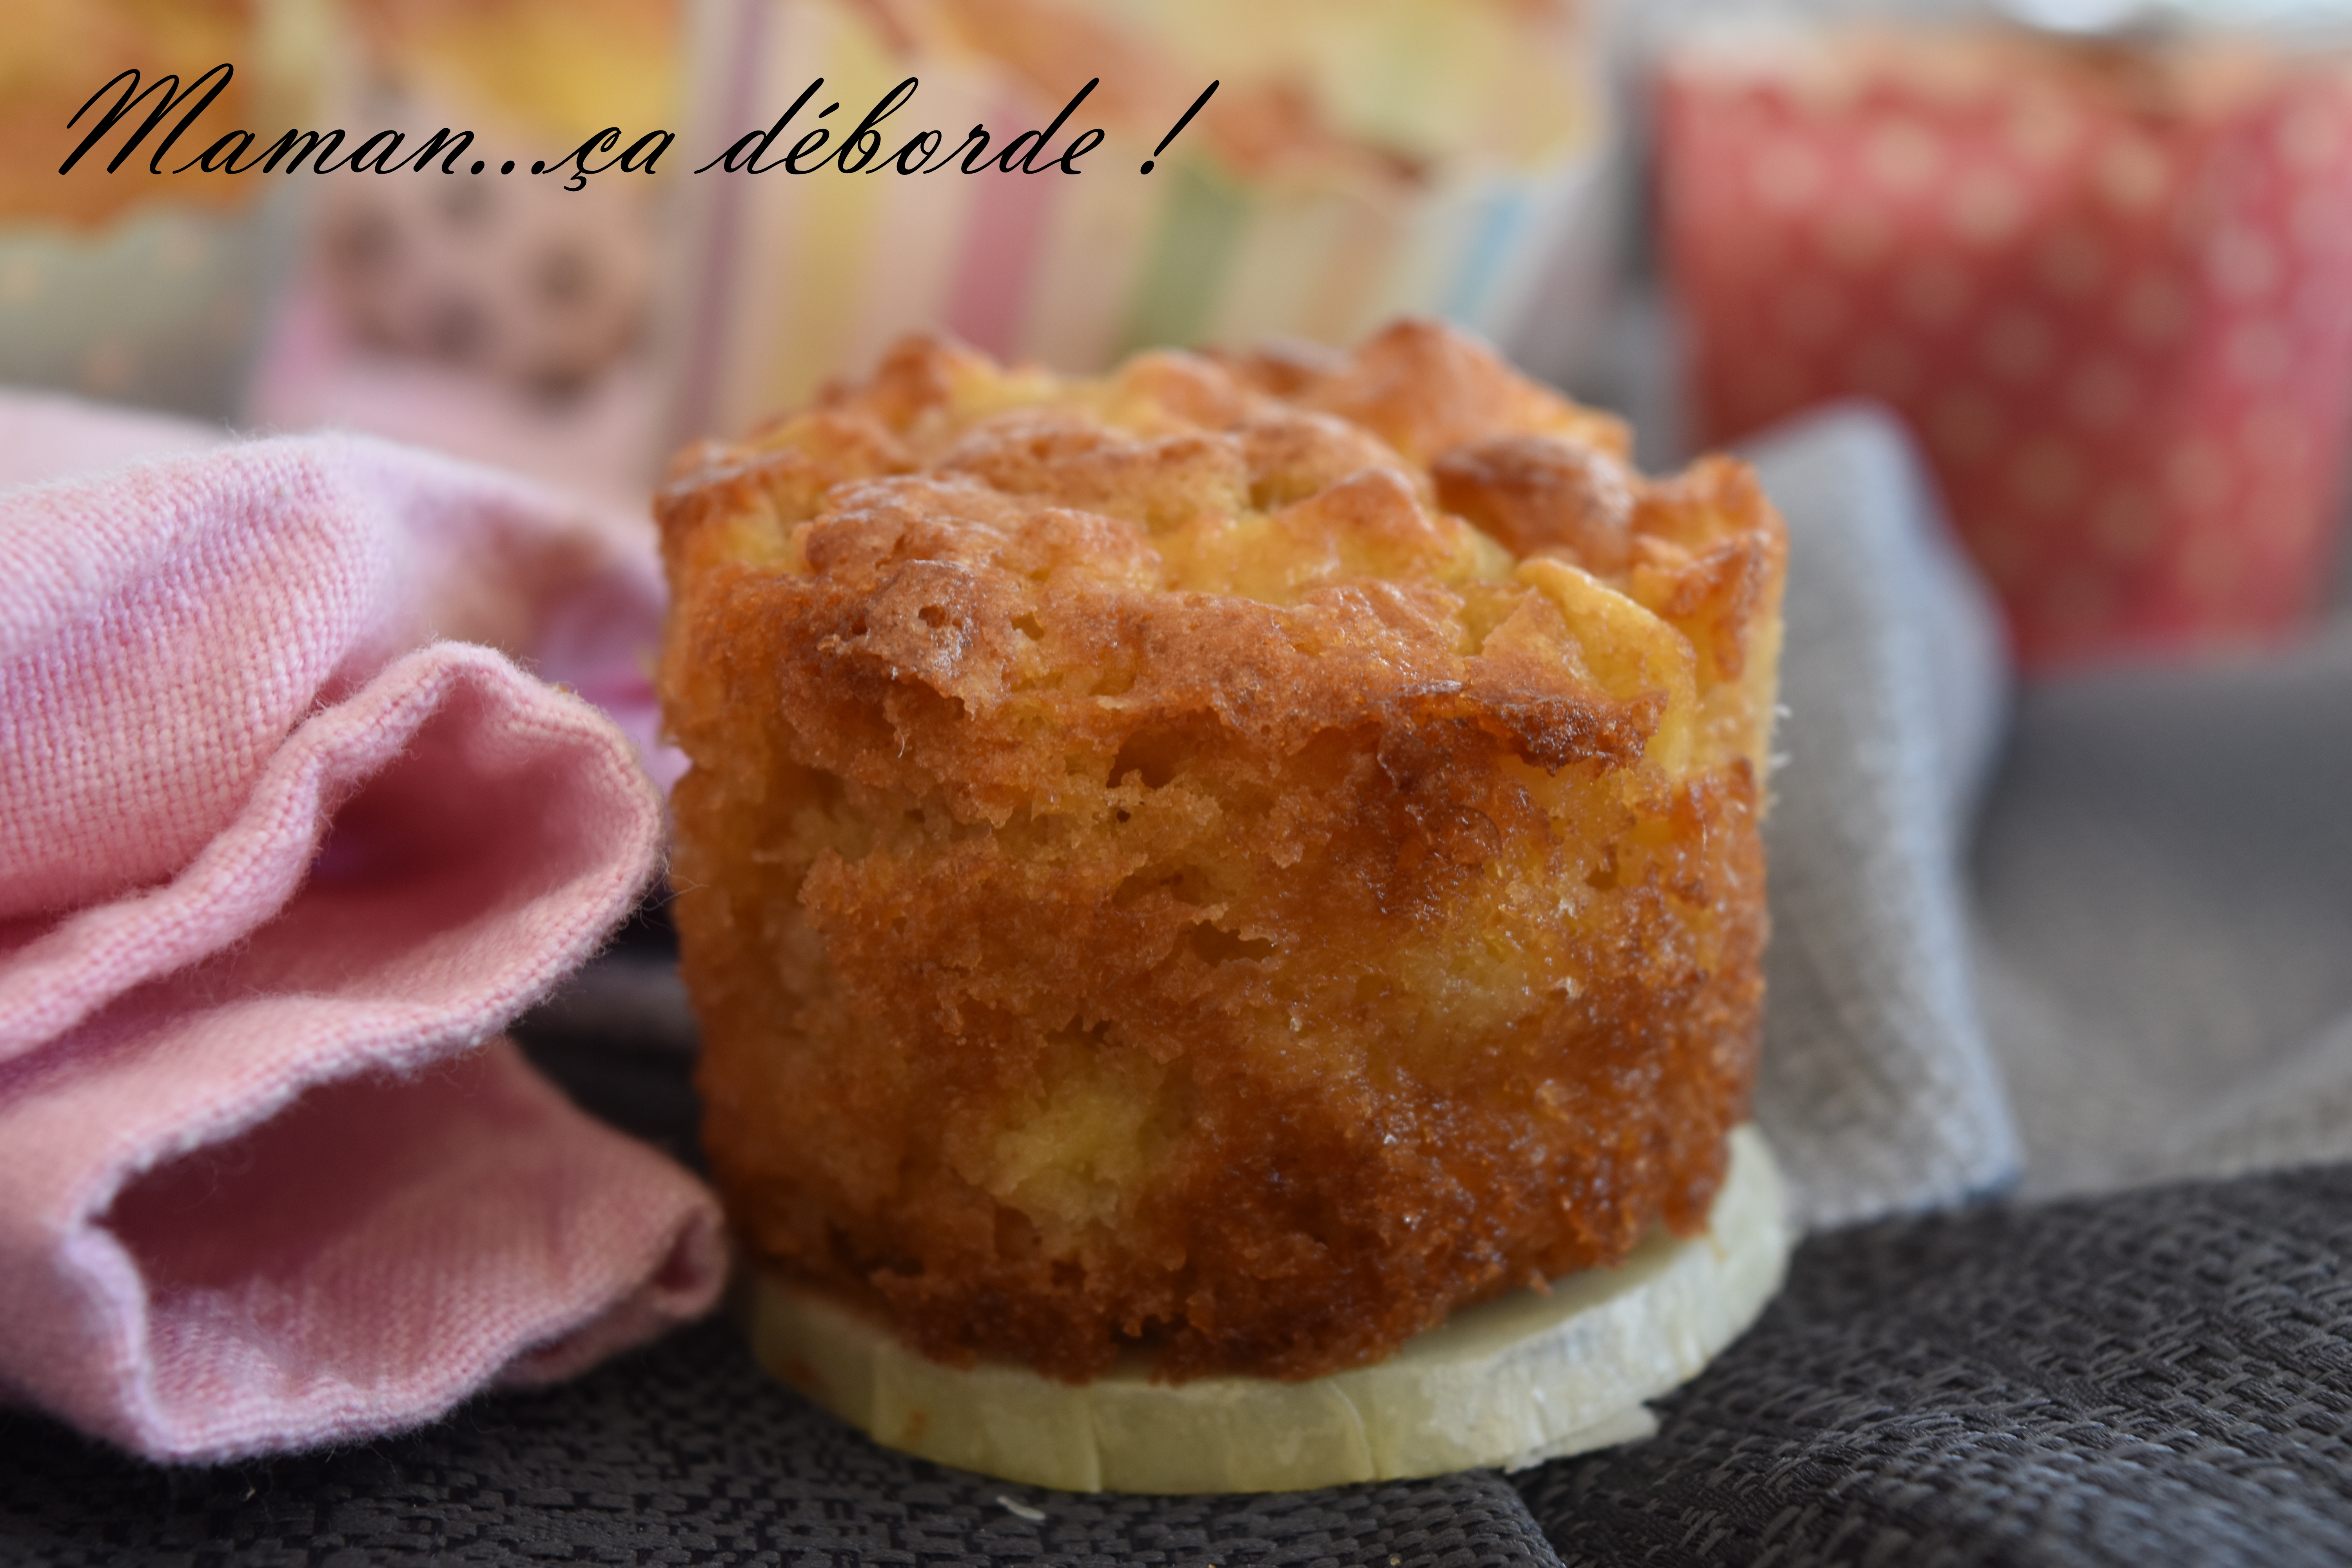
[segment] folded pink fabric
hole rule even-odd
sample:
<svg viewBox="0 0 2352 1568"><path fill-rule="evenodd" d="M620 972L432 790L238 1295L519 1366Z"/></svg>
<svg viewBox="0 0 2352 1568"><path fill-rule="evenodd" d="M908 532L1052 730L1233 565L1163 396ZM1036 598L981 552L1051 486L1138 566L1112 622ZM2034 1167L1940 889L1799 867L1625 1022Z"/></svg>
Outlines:
<svg viewBox="0 0 2352 1568"><path fill-rule="evenodd" d="M660 850L660 805L624 735L590 704L523 672L607 683L626 699L658 595L644 561L549 494L489 472L363 438L253 441L0 492L0 1388L156 1458L215 1458L378 1433L429 1419L488 1382L560 1376L711 1304L725 1268L716 1204L688 1172L576 1112L497 1032L595 951L650 879ZM0 397L0 482L43 466L24 436L75 416Z"/></svg>

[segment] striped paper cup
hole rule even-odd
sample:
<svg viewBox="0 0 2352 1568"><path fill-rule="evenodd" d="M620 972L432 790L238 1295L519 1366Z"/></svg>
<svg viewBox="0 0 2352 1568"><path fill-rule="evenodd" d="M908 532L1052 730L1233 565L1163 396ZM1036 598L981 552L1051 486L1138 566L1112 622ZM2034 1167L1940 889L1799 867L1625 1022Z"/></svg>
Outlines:
<svg viewBox="0 0 2352 1568"><path fill-rule="evenodd" d="M1090 77L1099 81L1047 150L1049 161L1087 126L1106 132L1074 177L1057 173L709 173L677 183L685 221L675 329L678 435L740 431L761 415L803 402L827 376L866 366L905 331L942 329L996 356L1091 372L1141 346L1249 342L1283 334L1347 343L1402 311L1443 315L1510 347L1563 235L1596 204L1601 128L1576 10L1507 0L1307 0L1280 7L1227 0L1000 0L884 5L814 0L723 0L702 13L694 44L694 161L773 121L816 78L824 85L774 144L775 160L835 101L840 135L908 76L920 87L885 127L887 153L924 128L945 132L941 158L980 125L998 148L1022 131L1043 128ZM1197 118L1154 156L1189 102L1213 79L1221 85Z"/></svg>

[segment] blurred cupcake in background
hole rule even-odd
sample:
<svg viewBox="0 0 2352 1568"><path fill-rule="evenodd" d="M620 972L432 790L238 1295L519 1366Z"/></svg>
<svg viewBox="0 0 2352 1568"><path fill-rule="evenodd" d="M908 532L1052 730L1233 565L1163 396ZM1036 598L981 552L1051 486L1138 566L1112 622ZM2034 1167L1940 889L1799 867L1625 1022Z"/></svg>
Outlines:
<svg viewBox="0 0 2352 1568"><path fill-rule="evenodd" d="M530 472L634 511L658 458L660 395L646 347L661 184L679 160L671 156L654 176L614 173L567 190L563 174L532 174L533 163L554 164L608 125L640 132L675 121L680 7L670 0L343 0L340 123L403 129L415 147L443 127L472 131L475 142L443 171L331 182L320 193L307 270L247 409L254 422L290 428L329 424L362 428Z"/></svg>
<svg viewBox="0 0 2352 1568"><path fill-rule="evenodd" d="M994 355L1091 372L1143 345L1255 341L1283 334L1347 343L1403 310L1444 315L1509 347L1566 233L1592 213L1605 130L1587 16L1568 0L717 0L698 13L687 146L711 151L771 124L815 77L826 84L773 153L776 157L834 100L845 131L907 76L921 87L885 127L887 157L920 129L942 130L950 152L975 123L990 130L992 149L1048 122L1091 78L1099 81L1049 149L1056 156L1084 127L1107 132L1073 177L1061 174L711 174L688 183L677 330L679 434L740 430L766 411L804 401L826 375L871 363L891 339L912 328L945 329ZM1163 154L1154 151L1210 81L1219 88Z"/></svg>
<svg viewBox="0 0 2352 1568"><path fill-rule="evenodd" d="M473 128L478 142L450 177L339 184L320 216L323 272L344 320L374 344L473 369L518 386L561 394L587 383L635 344L643 323L651 273L652 202L646 181L608 177L569 191L561 178L528 174L530 163L551 162L609 124L644 129L660 125L673 110L676 5L661 0L347 0L347 13L363 55L362 100L369 122ZM474 158L487 163L480 176L464 173ZM510 157L521 164L511 176L498 170Z"/></svg>
<svg viewBox="0 0 2352 1568"><path fill-rule="evenodd" d="M231 128L278 131L309 115L323 35L322 11L308 0L12 0L0 50L0 380L224 420L236 410L273 299L295 251L301 187L262 176L172 173ZM226 61L235 68L227 84L155 174L149 170L155 149L203 91L194 92L111 173L106 167L159 101ZM78 111L125 68L139 71L138 89L174 77L173 85L146 98L65 174L58 168L126 89L118 85L70 127Z"/></svg>
<svg viewBox="0 0 2352 1568"><path fill-rule="evenodd" d="M1823 399L1856 395L1882 399L1907 417L1942 479L1958 531L1999 592L2027 668L2276 638L2309 620L2331 584L2352 392L2352 73L2343 58L2179 28L2069 37L2016 28L1719 38L1684 47L1664 66L1659 101L1664 252L1689 335L1692 409L1702 438L1724 441Z"/></svg>

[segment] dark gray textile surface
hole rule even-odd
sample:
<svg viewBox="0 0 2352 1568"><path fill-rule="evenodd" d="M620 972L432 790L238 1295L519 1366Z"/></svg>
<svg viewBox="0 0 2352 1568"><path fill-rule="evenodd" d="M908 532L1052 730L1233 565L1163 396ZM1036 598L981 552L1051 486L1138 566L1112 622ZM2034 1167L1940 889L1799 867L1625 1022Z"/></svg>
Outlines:
<svg viewBox="0 0 2352 1568"><path fill-rule="evenodd" d="M1749 1334L1692 1383L1657 1405L1662 1431L1652 1441L1546 1467L1524 1489L1564 1561L1572 1564L2325 1563L2352 1562L2352 1167L2338 1166L1851 1229L1806 1242L1786 1289Z"/></svg>
<svg viewBox="0 0 2352 1568"><path fill-rule="evenodd" d="M1787 1289L1755 1328L1688 1387L1657 1404L1662 1430L1648 1442L1534 1470L1251 1499L1076 1498L989 1480L886 1453L762 1375L725 1323L704 1324L561 1388L485 1397L434 1428L352 1449L207 1470L167 1470L131 1460L33 1415L0 1415L0 1563L573 1563L1507 1564L1571 1563L2100 1563L2352 1562L2352 1165L1850 1228L1806 1242ZM686 1136L685 1058L541 1037L532 1054L585 1101L658 1141Z"/></svg>
<svg viewBox="0 0 2352 1568"><path fill-rule="evenodd" d="M985 1563L1479 1564L1550 1563L1555 1560L1514 1489L1492 1472L1420 1482L1238 1499L1165 1500L1046 1493L915 1461L877 1447L761 1373L726 1324L710 1321L554 1390L486 1397L430 1430L350 1450L205 1470L167 1470L128 1459L36 1417L0 1417L0 1563L344 1565L373 1562L919 1564L929 1568Z"/></svg>
<svg viewBox="0 0 2352 1568"><path fill-rule="evenodd" d="M1512 1485L1493 1472L1299 1494L1171 1500L1050 1493L945 1468L884 1450L764 1374L727 1322L712 1321L555 1389L484 1396L433 1428L343 1451L205 1469L167 1469L131 1459L39 1416L0 1413L0 1563L310 1564L514 1562L948 1565L1153 1563L1447 1565L1551 1564L1555 1559ZM695 1112L686 1056L548 1027L558 1010L519 1032L530 1056L589 1109L667 1147L691 1144ZM642 946L614 961L641 962Z"/></svg>

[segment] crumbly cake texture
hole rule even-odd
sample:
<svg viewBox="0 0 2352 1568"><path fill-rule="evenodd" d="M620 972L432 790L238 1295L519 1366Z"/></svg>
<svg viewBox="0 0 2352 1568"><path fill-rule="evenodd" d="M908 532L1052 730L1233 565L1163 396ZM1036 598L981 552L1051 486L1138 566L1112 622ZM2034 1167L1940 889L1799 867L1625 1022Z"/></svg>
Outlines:
<svg viewBox="0 0 2352 1568"><path fill-rule="evenodd" d="M660 673L667 725L694 764L675 791L677 922L705 1042L706 1147L744 1243L767 1264L871 1312L936 1359L1000 1356L1075 1380L1139 1352L1160 1375L1311 1376L1375 1361L1465 1302L1622 1258L1651 1226L1700 1227L1754 1077L1766 921L1759 821L1773 700L1785 534L1747 468L1716 458L1659 483L1630 469L1623 427L1521 379L1481 346L1431 323L1405 321L1347 355L1295 348L1223 357L1147 353L1102 381L1068 381L923 339L745 442L689 451L659 505L675 602Z"/></svg>

